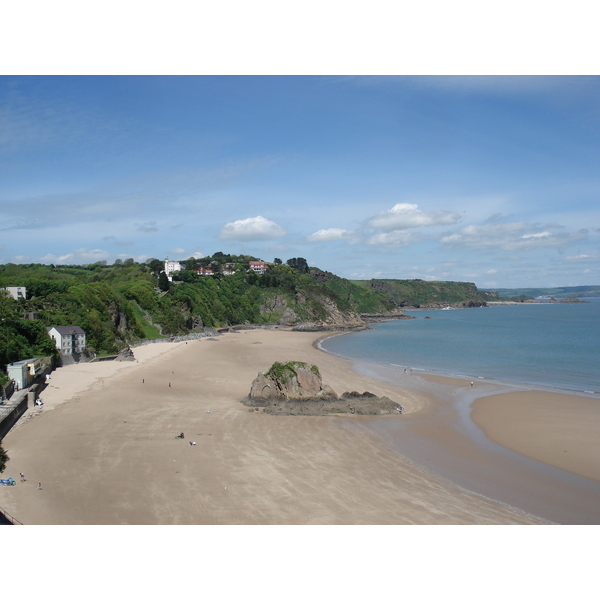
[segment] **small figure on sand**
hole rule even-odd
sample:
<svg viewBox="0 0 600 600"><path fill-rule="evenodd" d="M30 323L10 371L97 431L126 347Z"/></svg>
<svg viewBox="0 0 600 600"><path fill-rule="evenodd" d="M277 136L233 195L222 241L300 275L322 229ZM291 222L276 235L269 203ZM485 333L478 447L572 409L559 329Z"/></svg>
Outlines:
<svg viewBox="0 0 600 600"><path fill-rule="evenodd" d="M474 382L472 380L470 383L471 388L472 387L474 386Z"/></svg>
<svg viewBox="0 0 600 600"><path fill-rule="evenodd" d="M185 437L183 432L181 432L177 437L181 439L184 439Z"/></svg>
<svg viewBox="0 0 600 600"><path fill-rule="evenodd" d="M196 442L192 441L189 442L190 446L195 446L196 444Z"/></svg>
<svg viewBox="0 0 600 600"><path fill-rule="evenodd" d="M25 476L23 472L20 473L20 478L21 482L25 482L26 481Z"/></svg>
<svg viewBox="0 0 600 600"><path fill-rule="evenodd" d="M38 490L42 490L42 484L40 483L38 483Z"/></svg>

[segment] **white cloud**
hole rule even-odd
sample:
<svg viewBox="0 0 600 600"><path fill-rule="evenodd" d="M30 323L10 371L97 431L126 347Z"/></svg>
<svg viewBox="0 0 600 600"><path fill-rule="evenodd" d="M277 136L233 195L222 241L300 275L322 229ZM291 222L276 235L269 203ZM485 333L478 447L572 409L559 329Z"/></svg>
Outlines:
<svg viewBox="0 0 600 600"><path fill-rule="evenodd" d="M461 247L482 249L489 248L498 248L509 251L536 250L534 249L552 247L561 248L571 243L585 239L588 235L586 230L570 233L562 231L563 227L556 225L544 225L530 224L523 222L513 222L501 224L470 225L461 229L457 233L441 238L441 243L448 247Z"/></svg>
<svg viewBox="0 0 600 600"><path fill-rule="evenodd" d="M374 235L366 242L370 245L387 245L399 247L406 246L421 239L419 236L411 232L404 230L399 230L388 233L382 233Z"/></svg>
<svg viewBox="0 0 600 600"><path fill-rule="evenodd" d="M579 254L581 255L570 256L566 256L564 260L566 261L573 262L589 262L597 260L597 257L594 256L589 254Z"/></svg>
<svg viewBox="0 0 600 600"><path fill-rule="evenodd" d="M449 211L440 210L427 213L420 210L417 204L402 203L398 203L389 210L382 212L368 220L366 224L369 227L386 231L392 231L425 226L446 225L456 224L462 218L456 213Z"/></svg>
<svg viewBox="0 0 600 600"><path fill-rule="evenodd" d="M143 232L145 233L158 231L158 229L156 221L149 221L151 222L146 222L142 224L137 224L136 222L137 227L137 231Z"/></svg>
<svg viewBox="0 0 600 600"><path fill-rule="evenodd" d="M237 240L242 241L251 241L270 240L280 238L285 235L285 230L276 223L261 216L257 216L228 223L220 230L219 239Z"/></svg>
<svg viewBox="0 0 600 600"><path fill-rule="evenodd" d="M43 263L60 263L65 261L74 256L74 254L72 253L60 256L57 256L51 253L48 253L43 257L39 260Z"/></svg>
<svg viewBox="0 0 600 600"><path fill-rule="evenodd" d="M332 228L328 229L321 229L310 235L306 239L310 242L322 242L343 240L352 238L355 234L352 232L344 229L336 228Z"/></svg>
<svg viewBox="0 0 600 600"><path fill-rule="evenodd" d="M185 253L185 249L181 248L175 248L170 251L170 254L183 254Z"/></svg>
<svg viewBox="0 0 600 600"><path fill-rule="evenodd" d="M552 235L551 234L551 233L547 231L543 231L545 232L541 232L532 234L526 234L522 236L523 240L535 238L546 238Z"/></svg>
<svg viewBox="0 0 600 600"><path fill-rule="evenodd" d="M74 264L91 263L102 260L106 260L109 256L109 253L103 250L97 249L80 248L72 252L59 256L49 253L39 259L42 263L66 263L68 262Z"/></svg>
<svg viewBox="0 0 600 600"><path fill-rule="evenodd" d="M75 251L77 258L81 259L94 261L108 259L109 253L103 250L97 249L90 250L86 248L80 248Z"/></svg>

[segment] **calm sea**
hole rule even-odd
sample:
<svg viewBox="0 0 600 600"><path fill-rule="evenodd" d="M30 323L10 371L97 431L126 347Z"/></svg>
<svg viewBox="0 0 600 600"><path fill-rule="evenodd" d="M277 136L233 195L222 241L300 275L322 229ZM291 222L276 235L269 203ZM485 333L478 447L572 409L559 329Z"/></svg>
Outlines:
<svg viewBox="0 0 600 600"><path fill-rule="evenodd" d="M481 377L503 381L576 391L600 393L600 298L594 298L585 303L570 303L499 306L480 308L406 312L417 319L393 321L375 325L369 330L327 339L321 344L325 350L353 359L396 365L403 367L472 378Z"/></svg>

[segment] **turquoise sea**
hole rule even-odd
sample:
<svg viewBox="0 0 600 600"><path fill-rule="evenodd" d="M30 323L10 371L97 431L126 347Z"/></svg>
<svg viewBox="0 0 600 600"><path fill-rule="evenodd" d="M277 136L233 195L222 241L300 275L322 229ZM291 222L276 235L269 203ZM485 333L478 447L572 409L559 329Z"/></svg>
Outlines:
<svg viewBox="0 0 600 600"><path fill-rule="evenodd" d="M445 310L415 311L406 313L416 319L392 321L373 325L370 330L329 338L322 343L323 349L352 359L394 365L413 370L475 378L480 378L567 390L600 394L600 298L592 298L583 303L546 303Z"/></svg>

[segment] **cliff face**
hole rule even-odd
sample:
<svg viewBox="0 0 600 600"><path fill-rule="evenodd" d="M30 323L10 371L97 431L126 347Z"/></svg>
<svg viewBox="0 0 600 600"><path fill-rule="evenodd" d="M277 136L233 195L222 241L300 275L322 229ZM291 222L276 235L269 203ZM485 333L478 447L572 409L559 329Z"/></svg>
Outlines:
<svg viewBox="0 0 600 600"><path fill-rule="evenodd" d="M315 299L320 305L325 314L325 318L321 320L323 325L335 325L342 326L362 324L363 322L360 316L355 312L351 310L342 312L334 301L326 297L320 296L316 296Z"/></svg>
<svg viewBox="0 0 600 600"><path fill-rule="evenodd" d="M349 326L363 324L361 317L354 311L342 311L334 300L323 295L317 294L308 295L303 292L297 292L293 298L289 298L281 294L266 299L260 309L260 314L266 321L282 324L295 324L303 322L310 322L317 326Z"/></svg>
<svg viewBox="0 0 600 600"><path fill-rule="evenodd" d="M288 306L288 301L283 295L278 294L273 297L266 299L260 308L260 313L262 317L271 322L275 322L281 324L294 323L298 320L298 316L292 308Z"/></svg>
<svg viewBox="0 0 600 600"><path fill-rule="evenodd" d="M110 325L117 331L121 334L123 334L128 330L129 326L129 322L127 313L123 309L117 302L110 302L107 306L107 310L110 321Z"/></svg>
<svg viewBox="0 0 600 600"><path fill-rule="evenodd" d="M474 283L466 282L427 282L420 280L370 280L367 285L382 295L391 303L398 307L442 308L449 304L462 307L477 307L486 305L486 298L480 294Z"/></svg>

